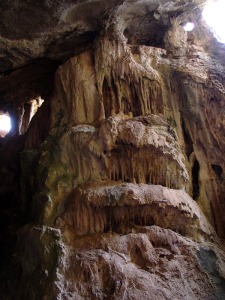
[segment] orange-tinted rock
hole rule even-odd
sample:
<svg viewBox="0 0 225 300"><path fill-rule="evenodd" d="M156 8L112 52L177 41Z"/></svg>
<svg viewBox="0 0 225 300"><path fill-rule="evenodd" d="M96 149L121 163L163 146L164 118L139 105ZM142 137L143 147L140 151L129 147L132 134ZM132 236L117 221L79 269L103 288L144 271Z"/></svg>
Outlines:
<svg viewBox="0 0 225 300"><path fill-rule="evenodd" d="M88 51L83 53L76 57L72 58L62 66L58 70L56 74L56 89L54 97L54 109L52 119L52 123L56 122L58 112L62 110L63 117L68 127L80 124L97 124L103 118L102 107L102 102L101 95L97 88L97 82L96 73L94 67L94 60L92 51Z"/></svg>
<svg viewBox="0 0 225 300"><path fill-rule="evenodd" d="M65 207L65 212L61 219L66 236L70 234L72 239L78 235L86 235L96 233L102 233L110 231L125 234L140 226L150 226L154 225L169 229L193 239L209 239L213 237L214 233L204 216L199 209L198 205L182 190L172 190L159 185L155 185L107 182L101 183L94 183L81 186L73 191L68 200Z"/></svg>
<svg viewBox="0 0 225 300"><path fill-rule="evenodd" d="M12 230L18 241L14 256L19 265L15 269L16 294L12 292L12 299L154 299L223 299L225 295L225 264L224 243L216 236L225 237L224 196L225 189L224 172L225 167L224 154L224 69L221 56L216 59L203 43L208 39L204 36L202 42L196 43L197 35L204 31L199 20L197 32L185 33L182 26L186 19L186 12L195 19L199 16L198 5L204 1L140 1L90 1L76 4L66 0L61 4L55 3L57 14L49 21L54 32L49 42L46 36L46 25L34 28L30 34L24 33L26 38L31 37L34 30L39 38L32 44L26 40L12 41L8 31L0 40L5 40L1 51L17 53L17 47L11 48L14 44L22 48L17 60L11 65L16 66L29 59L43 55L64 60L56 63L40 62L13 72L0 78L0 105L16 116L14 133L23 133L18 145L10 138L2 141L1 160L0 194L4 199L2 203L16 203L15 216L18 220L15 226L6 225L5 236ZM21 108L29 101L41 95L46 90L46 101L31 121ZM56 73L53 90L51 84L56 64L61 64ZM54 9L49 1L46 16ZM19 25L15 36L20 37L22 28ZM23 76L30 79L22 84L19 78ZM30 58L22 54L29 48Z"/></svg>
<svg viewBox="0 0 225 300"><path fill-rule="evenodd" d="M97 299L137 299L141 297L145 299L172 299L170 298L182 299L186 298L197 299L207 298L212 299L223 298L224 292L224 270L225 258L224 254L218 247L208 243L199 244L183 237L173 231L155 226L150 227L141 227L128 234L122 235L110 233L89 235L78 239L69 245L62 261L57 284L58 292L62 299L86 299L90 298Z"/></svg>

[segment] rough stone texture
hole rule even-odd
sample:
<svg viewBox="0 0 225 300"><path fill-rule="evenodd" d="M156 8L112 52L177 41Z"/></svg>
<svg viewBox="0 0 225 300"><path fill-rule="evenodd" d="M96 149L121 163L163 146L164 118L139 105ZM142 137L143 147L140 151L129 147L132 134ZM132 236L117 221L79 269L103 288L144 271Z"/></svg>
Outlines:
<svg viewBox="0 0 225 300"><path fill-rule="evenodd" d="M65 279L58 282L59 294L62 299L137 299L141 297L147 299L223 299L224 295L224 267L225 259L224 255L219 248L209 243L205 243L199 244L183 237L170 230L165 229L155 226L150 227L143 227L139 230L133 230L133 232L125 235L116 235L111 233L98 235L93 235L79 239L72 243L65 254L63 264L63 271L59 274Z"/></svg>
<svg viewBox="0 0 225 300"><path fill-rule="evenodd" d="M89 47L103 26L105 22L113 12L116 12L117 20L121 30L126 30L128 35L135 36L139 36L144 43L156 37L158 31L169 25L169 18L179 13L181 21L184 18L183 13L191 14L191 10L205 1L197 0L190 2L185 5L183 1L160 1L153 0L149 1L117 0L110 1L104 0L92 1L82 0L65 0L56 2L52 0L42 0L37 3L31 0L22 1L12 0L3 0L0 5L1 15L0 27L1 59L1 66L0 71L3 72L25 64L30 61L44 57L59 59L68 57L78 53ZM153 31L148 38L147 31L153 28ZM137 24L142 24L139 29Z"/></svg>
<svg viewBox="0 0 225 300"><path fill-rule="evenodd" d="M209 239L213 237L213 230L209 225L196 204L183 190L172 190L159 185L135 184L123 183L119 184L114 182L102 183L97 182L93 184L87 184L76 189L69 198L65 207L65 212L62 217L58 220L64 228L66 237L70 232L76 235L84 235L96 233L103 233L109 231L121 233L126 233L137 225L146 226L156 225L164 228L168 228L185 236L188 236L198 240L202 235Z"/></svg>
<svg viewBox="0 0 225 300"><path fill-rule="evenodd" d="M0 39L1 47L0 108L2 112L8 111L13 121L12 130L5 139L0 138L0 183L1 243L0 298L5 299L66 299L225 299L225 247L224 243L225 231L224 199L225 191L224 171L225 167L224 152L225 146L224 97L224 47L215 41L200 16L203 1L75 1L65 0L61 1L43 1L36 3L32 1L1 1ZM31 104L39 97L44 98L44 102L30 122ZM188 19L197 23L194 33L186 33L182 26ZM19 17L18 26L13 25Z"/></svg>
<svg viewBox="0 0 225 300"><path fill-rule="evenodd" d="M188 192L199 202L210 220L214 223L220 233L224 232L224 226L221 222L224 217L220 212L218 205L224 206L224 188L223 171L218 176L213 169L214 165L223 170L224 166L224 156L220 157L224 147L224 141L223 134L224 130L223 103L224 95L219 81L212 80L215 63L207 54L187 46L186 52L191 51L190 55L173 58L166 56L166 51L161 49L143 46L129 46L123 40L119 42L111 41L104 37L95 43L95 63L96 75L91 76L87 79L95 85L95 93L99 95L98 100L101 104L101 112L92 110L92 114L97 113L92 118L93 122L89 122L89 112L86 105L87 95L82 93L79 98L80 102L79 108L75 113L79 116L86 116L85 123L96 125L96 120L100 115L100 121L103 116L110 119L104 121L99 130L100 135L110 126L113 135L112 139L116 139L117 125L109 116L115 116L115 120L119 118L130 119L137 116L153 114L164 114L170 124L164 125L171 133L169 142L172 146L173 135L177 137L184 151L186 168L189 172L190 183ZM124 122L124 133L119 133L128 137L121 140L122 144L130 144L129 151L132 145L138 148L139 139L146 140L146 136L142 136L143 124L136 119ZM62 121L69 127L79 124L79 120L75 118L71 119L73 115L67 116L67 108L61 89L55 93L56 104L52 119L54 124L60 110L65 111ZM105 151L102 155L107 158L107 151L112 137L102 137L106 150L95 149L100 156ZM179 159L179 155L171 149L163 149L164 153L169 152L178 158L179 163L182 167L182 159ZM68 85L66 75L59 85ZM162 140L158 143L164 143L162 130L158 135ZM143 143L140 157L145 157ZM152 129L147 135L154 137ZM145 179L150 175L143 171ZM100 148L101 143L94 147ZM148 122L146 117L142 122ZM130 154L124 155L130 159ZM136 182L146 182L142 179ZM118 144L116 151L120 151ZM216 212L213 217L212 210ZM119 152L120 157L124 154ZM215 127L210 125L216 123ZM96 130L92 128L89 132ZM156 173L158 168L154 167Z"/></svg>

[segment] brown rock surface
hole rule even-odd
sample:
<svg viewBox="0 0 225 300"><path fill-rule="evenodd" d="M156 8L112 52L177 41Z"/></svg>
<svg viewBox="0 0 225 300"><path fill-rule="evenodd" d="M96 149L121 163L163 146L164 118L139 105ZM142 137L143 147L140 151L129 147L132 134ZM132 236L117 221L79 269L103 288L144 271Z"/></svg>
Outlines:
<svg viewBox="0 0 225 300"><path fill-rule="evenodd" d="M147 299L222 299L224 294L224 266L225 260L224 253L217 247L209 243L205 243L199 244L183 237L170 230L165 229L155 226L142 228L125 235L118 235L110 233L91 235L77 240L67 248L59 275L59 280L57 283L61 299L137 299L140 297Z"/></svg>
<svg viewBox="0 0 225 300"><path fill-rule="evenodd" d="M213 237L213 230L210 226L194 201L182 190L173 190L157 185L122 183L110 182L104 183L87 184L78 188L73 192L65 206L65 212L62 217L62 223L65 228L64 230L72 233L76 236L97 233L103 233L109 231L124 233L128 232L137 226L150 226L154 225L170 229L183 235L191 237L198 240L201 236L205 236L206 240Z"/></svg>
<svg viewBox="0 0 225 300"><path fill-rule="evenodd" d="M0 138L0 200L1 242L0 299L29 299L34 300L67 299L209 299L225 299L225 227L225 182L224 177L225 163L224 154L225 144L224 47L215 40L200 17L203 1L147 1L143 0L111 1L44 1L4 1L0 5L1 12L0 29L0 70L0 111L9 113L12 119L12 130L5 139ZM31 104L39 98L46 100L31 120ZM196 23L196 29L191 33L185 32L182 26L188 19Z"/></svg>

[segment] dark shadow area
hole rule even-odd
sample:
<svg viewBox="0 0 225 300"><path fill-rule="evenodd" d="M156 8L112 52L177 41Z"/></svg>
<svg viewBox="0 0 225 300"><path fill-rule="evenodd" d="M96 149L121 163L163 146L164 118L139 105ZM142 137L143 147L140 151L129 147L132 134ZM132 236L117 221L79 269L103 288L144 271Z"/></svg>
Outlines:
<svg viewBox="0 0 225 300"><path fill-rule="evenodd" d="M53 90L54 76L56 70L61 63L61 62L53 60L47 59L41 59L32 62L25 66L7 73L7 75L0 77L0 110L7 111L11 111L13 107L18 108L23 104L27 103L28 101L37 97L41 95L44 99L48 99Z"/></svg>
<svg viewBox="0 0 225 300"><path fill-rule="evenodd" d="M192 140L188 131L185 124L184 120L182 119L181 121L183 133L185 144L185 152L189 160L189 158L191 153L194 151L193 146Z"/></svg>
<svg viewBox="0 0 225 300"><path fill-rule="evenodd" d="M218 165L214 164L211 165L211 166L217 177L220 179L222 175L223 171L222 167Z"/></svg>
<svg viewBox="0 0 225 300"><path fill-rule="evenodd" d="M147 15L134 18L131 23L130 21L123 33L124 35L127 39L127 43L133 45L142 45L160 48L164 48L164 36L168 29L168 26L164 25L156 20L152 14L152 13Z"/></svg>
<svg viewBox="0 0 225 300"><path fill-rule="evenodd" d="M0 242L0 299L16 299L10 296L13 292L12 285L16 286L18 281L20 280L21 272L17 256L17 238L21 228L31 220L31 200L34 193L35 181L36 152L48 134L50 123L50 100L53 90L55 72L61 62L51 60L43 59L34 62L19 69L9 72L0 78L0 109L3 113L7 111L10 116L12 129L5 138L0 138ZM36 101L40 94L46 100L31 120L31 116L30 101ZM23 123L18 117L23 115ZM23 114L20 113L23 108Z"/></svg>
<svg viewBox="0 0 225 300"><path fill-rule="evenodd" d="M192 169L192 181L193 195L193 199L196 200L197 200L198 197L200 193L199 180L199 173L200 167L199 163L197 159L195 159Z"/></svg>
<svg viewBox="0 0 225 300"><path fill-rule="evenodd" d="M225 299L225 282L224 278L220 274L218 258L216 254L213 250L203 249L205 248L199 248L201 249L197 252L197 256L199 260L201 268L205 271L210 278L214 286L215 285L216 286L215 295L214 297L209 299Z"/></svg>

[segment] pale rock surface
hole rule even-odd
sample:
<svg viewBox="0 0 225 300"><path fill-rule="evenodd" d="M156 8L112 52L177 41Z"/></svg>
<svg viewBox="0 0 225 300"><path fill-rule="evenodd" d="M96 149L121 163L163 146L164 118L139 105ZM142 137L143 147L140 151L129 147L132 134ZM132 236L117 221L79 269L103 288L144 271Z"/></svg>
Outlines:
<svg viewBox="0 0 225 300"><path fill-rule="evenodd" d="M126 235L121 235L110 233L89 235L78 239L68 247L63 259L59 280L57 284L59 293L61 299L137 299L141 298L148 299L223 299L224 291L224 277L223 273L225 261L224 253L216 246L210 243L197 243L178 234L173 231L155 226L150 227L141 227ZM71 235L75 234L71 231Z"/></svg>
<svg viewBox="0 0 225 300"><path fill-rule="evenodd" d="M143 184L137 185L129 183L103 182L103 183L96 182L91 184L86 184L77 188L70 196L65 207L65 212L61 218L63 226L65 226L66 236L68 235L67 231L76 235L84 235L96 233L103 233L108 231L112 231L120 233L125 233L130 231L137 226L149 226L154 225L170 229L183 235L197 240L201 239L201 235L208 239L213 238L214 232L194 201L182 190L173 190L157 185L151 185Z"/></svg>

